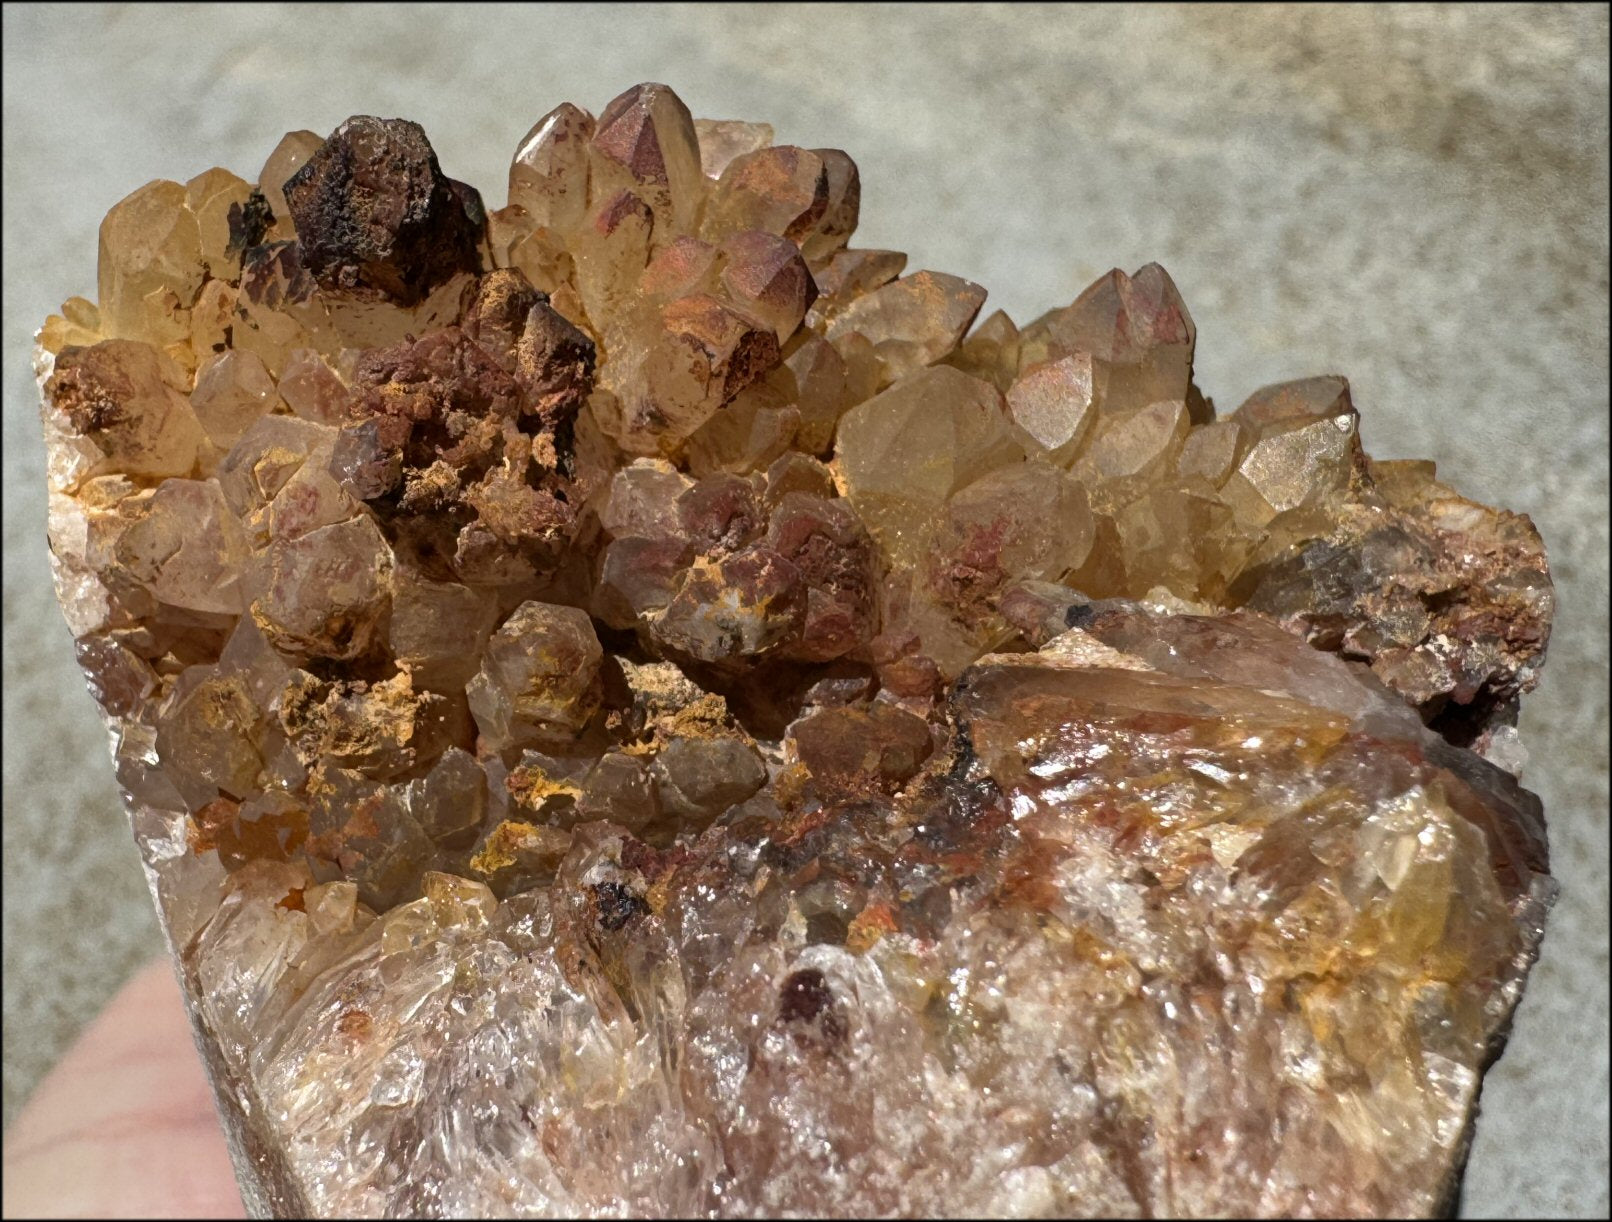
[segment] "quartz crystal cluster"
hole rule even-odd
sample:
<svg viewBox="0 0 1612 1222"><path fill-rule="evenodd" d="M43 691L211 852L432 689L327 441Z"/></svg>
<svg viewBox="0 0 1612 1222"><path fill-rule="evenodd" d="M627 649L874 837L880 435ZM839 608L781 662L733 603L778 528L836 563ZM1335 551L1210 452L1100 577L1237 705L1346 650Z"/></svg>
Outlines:
<svg viewBox="0 0 1612 1222"><path fill-rule="evenodd" d="M1162 267L1108 273L1066 306L1019 327L970 282L853 245L861 182L844 151L776 145L766 124L695 120L671 89L646 83L592 113L562 104L519 142L501 209L446 175L417 124L367 117L283 138L253 182L223 170L146 185L112 208L100 230L98 302L72 298L39 332L54 576L181 973L249 1205L284 1216L926 1214L1428 1215L1457 1190L1483 1071L1502 1045L1553 896L1538 800L1518 786L1517 702L1538 678L1553 607L1543 545L1528 519L1463 500L1424 463L1370 460L1342 377L1282 383L1222 412L1193 384L1194 320Z"/></svg>

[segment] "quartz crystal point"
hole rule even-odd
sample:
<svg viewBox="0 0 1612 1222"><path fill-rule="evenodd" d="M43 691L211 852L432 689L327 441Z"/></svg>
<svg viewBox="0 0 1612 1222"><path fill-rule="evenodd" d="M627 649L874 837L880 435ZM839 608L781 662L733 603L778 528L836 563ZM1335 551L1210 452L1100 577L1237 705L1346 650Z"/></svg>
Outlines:
<svg viewBox="0 0 1612 1222"><path fill-rule="evenodd" d="M665 85L640 84L593 113L562 104L516 147L502 209L445 175L418 125L368 116L280 142L254 185L220 170L135 191L102 224L98 303L73 298L38 333L54 579L96 701L250 1208L278 1216L949 1214L1432 1215L1457 1192L1484 1070L1501 1049L1553 896L1539 802L1516 782L1518 701L1538 680L1553 609L1543 545L1528 519L1463 500L1425 464L1367 458L1347 382L1328 376L1268 387L1221 414L1192 382L1196 325L1162 267L1115 272L1024 328L998 311L972 330L985 290L885 251L850 248L861 191L844 152L776 144L766 124L695 119Z"/></svg>

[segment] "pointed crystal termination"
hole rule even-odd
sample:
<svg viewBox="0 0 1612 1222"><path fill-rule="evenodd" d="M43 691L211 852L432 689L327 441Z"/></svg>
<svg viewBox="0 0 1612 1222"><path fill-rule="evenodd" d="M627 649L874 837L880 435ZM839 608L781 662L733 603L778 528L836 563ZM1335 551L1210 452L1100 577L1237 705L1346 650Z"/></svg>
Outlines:
<svg viewBox="0 0 1612 1222"><path fill-rule="evenodd" d="M1539 802L1518 785L1517 709L1542 666L1554 604L1543 547L1529 520L1462 499L1425 464L1367 458L1347 382L1331 376L1267 387L1221 418L1192 380L1195 324L1163 268L1118 271L1024 328L998 311L972 330L985 290L885 251L850 248L862 185L845 152L775 144L767 124L695 119L668 87L645 83L592 112L564 104L537 121L514 152L507 205L488 216L410 122L354 117L327 139L291 132L251 184L222 170L135 191L102 224L98 304L74 298L39 331L53 572L180 969L249 1206L272 1216L947 1214L1435 1215L1458 1189L1483 1071L1503 1042L1554 897Z"/></svg>

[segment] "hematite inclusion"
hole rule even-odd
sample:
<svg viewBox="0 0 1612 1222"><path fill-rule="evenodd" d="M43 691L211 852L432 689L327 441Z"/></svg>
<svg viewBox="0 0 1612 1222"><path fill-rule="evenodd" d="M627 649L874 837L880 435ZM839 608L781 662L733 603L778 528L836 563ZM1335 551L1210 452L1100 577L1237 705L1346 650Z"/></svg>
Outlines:
<svg viewBox="0 0 1612 1222"><path fill-rule="evenodd" d="M1483 1070L1501 1046L1553 897L1538 801L1518 785L1517 700L1537 681L1553 605L1542 544L1528 519L1464 501L1424 463L1371 461L1343 378L1269 386L1223 416L1191 381L1195 325L1163 268L1114 273L1023 329L998 311L972 330L985 290L885 251L851 249L861 182L845 152L774 145L766 124L694 120L669 88L643 84L593 115L561 105L520 141L502 210L445 175L416 124L358 116L328 138L292 132L252 184L222 170L137 190L102 223L98 305L75 297L39 332L54 572L182 976L250 1206L282 1214L1429 1214L1457 1188Z"/></svg>

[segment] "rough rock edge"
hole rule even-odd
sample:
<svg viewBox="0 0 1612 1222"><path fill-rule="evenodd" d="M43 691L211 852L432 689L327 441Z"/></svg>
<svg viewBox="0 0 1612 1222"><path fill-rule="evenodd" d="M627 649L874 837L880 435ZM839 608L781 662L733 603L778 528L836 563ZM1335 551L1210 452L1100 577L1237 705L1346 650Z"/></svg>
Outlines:
<svg viewBox="0 0 1612 1222"><path fill-rule="evenodd" d="M142 868L157 916L168 960L180 991L195 1046L207 1076L247 1215L254 1218L311 1217L311 1208L261 1119L267 1112L248 1080L233 1088L221 1045L194 1002L200 988L191 965L175 942L168 909L161 896L157 871L136 839ZM54 371L55 356L40 345L36 331L33 366L42 405L51 405L45 386ZM116 752L118 732L115 720L91 699L108 736L111 752ZM139 807L125 798L122 804L133 837ZM52 551L49 561L54 579L58 561Z"/></svg>

